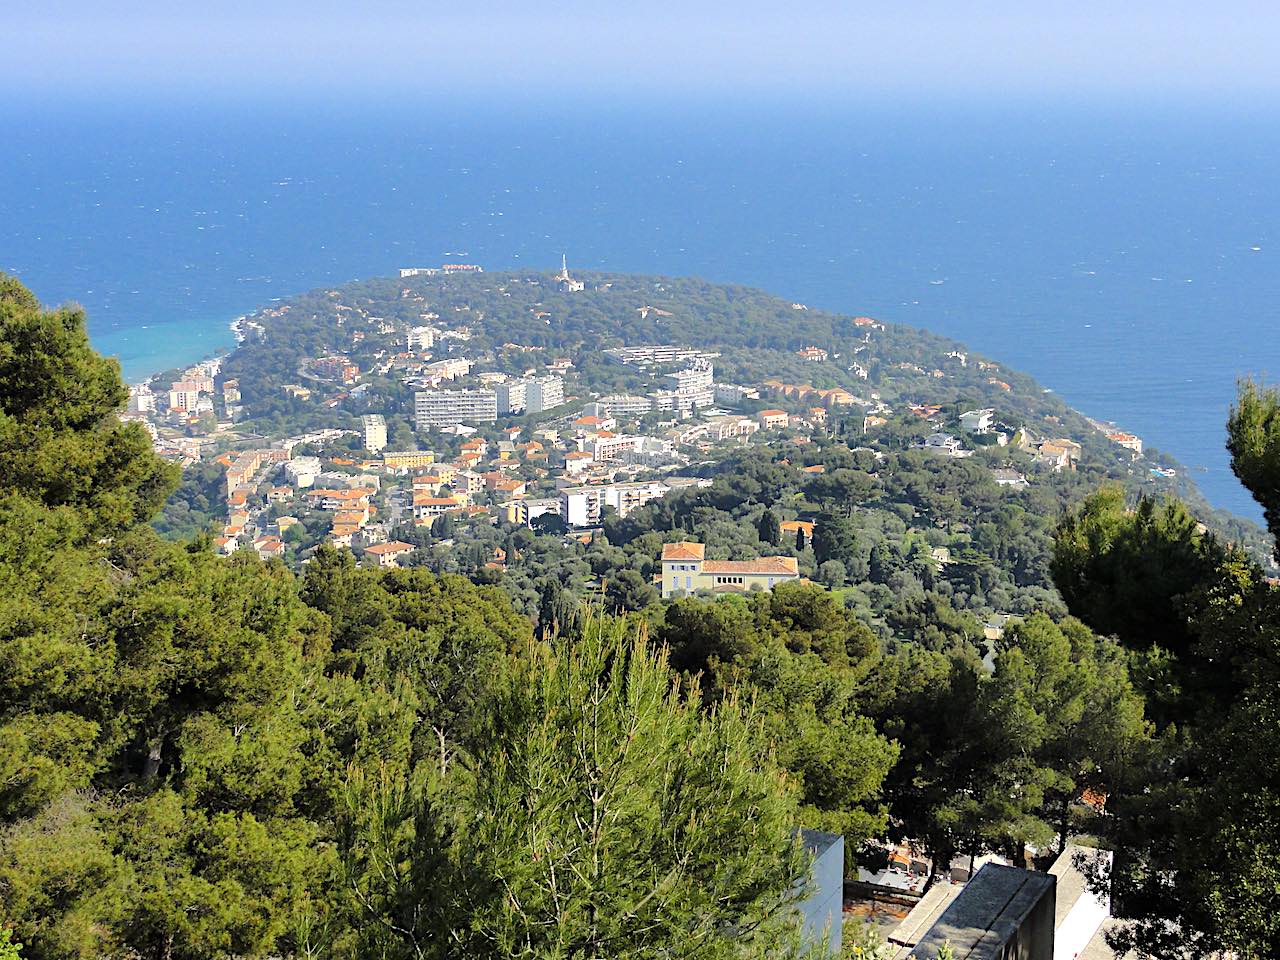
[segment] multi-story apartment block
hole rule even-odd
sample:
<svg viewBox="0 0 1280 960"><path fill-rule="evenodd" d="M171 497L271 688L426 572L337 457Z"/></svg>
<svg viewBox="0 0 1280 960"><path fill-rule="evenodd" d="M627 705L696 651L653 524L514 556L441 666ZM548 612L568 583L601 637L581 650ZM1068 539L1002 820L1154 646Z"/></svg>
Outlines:
<svg viewBox="0 0 1280 960"><path fill-rule="evenodd" d="M589 442L593 460L597 462L604 462L622 459L625 453L629 451L637 451L641 449L645 438L641 436L621 435L599 436Z"/></svg>
<svg viewBox="0 0 1280 960"><path fill-rule="evenodd" d="M527 393L529 382L524 380L497 383L494 388L496 395L498 414L509 414L523 412L527 406Z"/></svg>
<svg viewBox="0 0 1280 960"><path fill-rule="evenodd" d="M545 376L529 381L526 391L526 408L528 413L535 414L557 407L564 403L564 379L558 376Z"/></svg>
<svg viewBox="0 0 1280 960"><path fill-rule="evenodd" d="M668 389L676 392L694 390L704 390L713 387L713 366L708 360L697 360L685 369L668 374L664 378L664 382Z"/></svg>
<svg viewBox="0 0 1280 960"><path fill-rule="evenodd" d="M663 496L671 489L667 484L657 481L622 483L563 488L560 492L561 504L561 515L569 525L582 527L599 524L604 507L613 507L620 517L626 517L631 511L653 500Z"/></svg>
<svg viewBox="0 0 1280 960"><path fill-rule="evenodd" d="M168 393L168 405L170 410L183 412L194 411L199 405L201 393L197 389L187 382L177 382L172 385Z"/></svg>
<svg viewBox="0 0 1280 960"><path fill-rule="evenodd" d="M415 422L419 429L446 427L466 423L495 422L497 417L497 401L495 392L491 390L457 390L451 391L438 390L434 391L420 391L415 394Z"/></svg>
<svg viewBox="0 0 1280 960"><path fill-rule="evenodd" d="M418 326L409 329L407 333L407 347L410 352L431 350L435 341L435 329L429 326Z"/></svg>
<svg viewBox="0 0 1280 960"><path fill-rule="evenodd" d="M382 460L384 469L400 471L404 470L419 469L433 465L435 461L435 453L429 450L387 451L383 450Z"/></svg>
<svg viewBox="0 0 1280 960"><path fill-rule="evenodd" d="M672 411L682 415L690 413L697 409L704 409L714 406L714 387L706 387L677 390L658 390L649 395L655 409L659 411Z"/></svg>
<svg viewBox="0 0 1280 960"><path fill-rule="evenodd" d="M339 380L345 384L354 383L359 375L359 367L344 356L335 355L317 358L311 362L311 367L316 376L328 379Z"/></svg>
<svg viewBox="0 0 1280 960"><path fill-rule="evenodd" d="M362 417L362 424L364 440L364 447L371 452L377 454L387 446L387 429L384 417L378 414L370 414Z"/></svg>
<svg viewBox="0 0 1280 960"><path fill-rule="evenodd" d="M714 386L714 395L716 403L735 406L749 399L758 399L760 390L740 385L719 383Z"/></svg>
<svg viewBox="0 0 1280 960"><path fill-rule="evenodd" d="M590 412L599 415L608 415L620 418L641 416L649 412L653 405L649 398L637 395L617 394L611 394L600 397L592 406L603 408L603 413L597 410L587 411L585 407L583 412Z"/></svg>
<svg viewBox="0 0 1280 960"><path fill-rule="evenodd" d="M645 345L610 349L605 351L605 355L612 361L622 364L631 364L641 366L709 360L719 355L704 352L688 347L672 345Z"/></svg>
<svg viewBox="0 0 1280 960"><path fill-rule="evenodd" d="M155 410L155 397L148 385L144 384L130 386L127 412L138 414L151 412Z"/></svg>
<svg viewBox="0 0 1280 960"><path fill-rule="evenodd" d="M285 463L284 470L286 476L295 488L303 488L310 487L323 470L319 457L305 456L292 459Z"/></svg>

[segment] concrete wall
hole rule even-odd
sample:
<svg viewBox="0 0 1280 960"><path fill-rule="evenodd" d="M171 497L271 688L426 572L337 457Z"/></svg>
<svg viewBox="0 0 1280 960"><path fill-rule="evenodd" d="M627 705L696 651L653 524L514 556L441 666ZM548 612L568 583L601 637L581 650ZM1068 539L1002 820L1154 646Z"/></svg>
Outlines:
<svg viewBox="0 0 1280 960"><path fill-rule="evenodd" d="M839 835L806 830L801 832L803 841L814 858L810 873L811 891L809 897L797 905L804 918L803 934L807 944L818 945L826 936L828 947L838 954L841 947L841 927L843 911L844 839Z"/></svg>

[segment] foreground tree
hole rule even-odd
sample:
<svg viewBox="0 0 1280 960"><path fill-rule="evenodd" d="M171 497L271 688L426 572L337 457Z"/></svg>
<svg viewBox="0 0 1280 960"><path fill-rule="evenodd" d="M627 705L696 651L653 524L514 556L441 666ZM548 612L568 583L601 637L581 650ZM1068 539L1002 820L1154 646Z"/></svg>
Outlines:
<svg viewBox="0 0 1280 960"><path fill-rule="evenodd" d="M1205 536L1179 506L1143 503L1129 513L1115 495L1103 493L1062 525L1053 569L1074 612L1100 630L1114 631L1133 654L1156 709L1160 748L1145 768L1141 786L1111 796L1104 828L1117 856L1107 881L1118 911L1130 921L1114 940L1147 956L1190 958L1226 952L1245 959L1280 956L1280 736L1280 593L1251 561ZM1246 384L1227 426L1235 471L1263 507L1273 536L1280 528L1280 395Z"/></svg>
<svg viewBox="0 0 1280 960"><path fill-rule="evenodd" d="M80 538L107 537L153 516L177 484L177 470L153 455L149 436L139 425L122 423L115 417L129 395L119 376L119 364L95 353L88 342L83 311L74 306L45 311L31 293L11 277L0 275L0 492L16 493L49 508L70 507L81 526Z"/></svg>
<svg viewBox="0 0 1280 960"><path fill-rule="evenodd" d="M381 955L492 958L615 957L755 957L796 955L796 917L792 907L807 861L795 838L796 797L770 755L760 719L751 707L732 699L705 713L698 689L674 680L665 659L628 620L594 617L576 640L526 648L497 684L470 752L409 779L358 783L347 845L397 869L383 869L367 901L380 906L370 917Z"/></svg>

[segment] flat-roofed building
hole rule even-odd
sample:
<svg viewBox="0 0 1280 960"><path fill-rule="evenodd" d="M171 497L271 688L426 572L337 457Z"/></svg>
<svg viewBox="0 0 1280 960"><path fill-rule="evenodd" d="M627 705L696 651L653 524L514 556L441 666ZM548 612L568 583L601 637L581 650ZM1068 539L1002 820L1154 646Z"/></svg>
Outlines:
<svg viewBox="0 0 1280 960"><path fill-rule="evenodd" d="M371 414L361 417L364 441L364 447L371 452L376 454L385 448L387 444L387 429L384 417L378 414Z"/></svg>
<svg viewBox="0 0 1280 960"><path fill-rule="evenodd" d="M435 453L430 450L409 450L405 451L383 451L382 462L384 469L393 470L404 470L419 469L431 466L435 463Z"/></svg>
<svg viewBox="0 0 1280 960"><path fill-rule="evenodd" d="M431 350L434 345L435 337L435 330L429 326L417 326L409 329L407 336L407 346L410 351L424 351Z"/></svg>
<svg viewBox="0 0 1280 960"><path fill-rule="evenodd" d="M495 391L490 390L436 390L432 391L420 391L415 394L415 423L419 429L448 427L466 423L495 422L497 417L497 403Z"/></svg>
<svg viewBox="0 0 1280 960"><path fill-rule="evenodd" d="M526 390L526 411L531 414L541 413L564 404L564 379L558 376L545 376L529 381Z"/></svg>
<svg viewBox="0 0 1280 960"><path fill-rule="evenodd" d="M1054 960L1056 896L1056 878L1053 874L1036 872L989 862L971 879L926 932L920 936L909 954L910 958L935 958L943 944L949 943L956 957L971 960Z"/></svg>
<svg viewBox="0 0 1280 960"><path fill-rule="evenodd" d="M610 394L601 397L591 405L602 409L588 411L585 407L584 413L589 412L599 416L608 415L615 417L626 417L641 416L649 412L652 408L652 401L645 396L622 394Z"/></svg>
<svg viewBox="0 0 1280 960"><path fill-rule="evenodd" d="M671 489L667 484L657 481L604 484L565 488L560 491L561 505L560 514L570 526L593 526L599 523L604 509L611 506L620 517L626 517L631 511L666 494Z"/></svg>
<svg viewBox="0 0 1280 960"><path fill-rule="evenodd" d="M708 361L699 359L686 368L666 375L663 380L667 388L674 391L689 390L704 390L713 387L713 365Z"/></svg>
<svg viewBox="0 0 1280 960"><path fill-rule="evenodd" d="M523 412L527 406L527 399L528 381L519 380L505 382L496 384L494 388L496 397L497 408L498 414L509 414Z"/></svg>

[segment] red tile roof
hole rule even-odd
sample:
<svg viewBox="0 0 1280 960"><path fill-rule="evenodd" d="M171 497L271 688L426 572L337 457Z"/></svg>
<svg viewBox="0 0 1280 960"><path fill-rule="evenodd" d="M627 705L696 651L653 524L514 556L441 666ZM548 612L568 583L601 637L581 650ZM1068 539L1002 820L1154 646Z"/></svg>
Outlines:
<svg viewBox="0 0 1280 960"><path fill-rule="evenodd" d="M702 543L688 542L679 542L664 545L662 561L702 561L704 557L705 547Z"/></svg>
<svg viewBox="0 0 1280 960"><path fill-rule="evenodd" d="M708 574L798 575L798 567L796 557L765 557L754 560L740 561L707 561L703 563L702 572Z"/></svg>
<svg viewBox="0 0 1280 960"><path fill-rule="evenodd" d="M411 551L415 549L413 545L397 541L392 541L386 543L374 545L365 548L365 553L370 553L376 555L393 555Z"/></svg>

